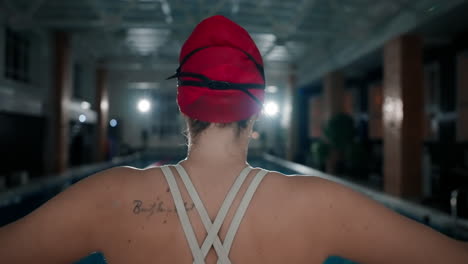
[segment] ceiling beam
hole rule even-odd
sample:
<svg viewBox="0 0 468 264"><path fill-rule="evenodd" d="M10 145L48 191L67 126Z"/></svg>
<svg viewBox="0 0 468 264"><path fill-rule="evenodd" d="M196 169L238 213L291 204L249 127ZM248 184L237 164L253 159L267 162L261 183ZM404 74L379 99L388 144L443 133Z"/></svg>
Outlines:
<svg viewBox="0 0 468 264"><path fill-rule="evenodd" d="M44 0L32 0L30 4L26 9L21 9L16 6L9 0L3 0L3 3L6 9L5 12L8 19L9 24L14 27L25 28L29 27L33 23L32 21L33 17L38 10L43 4Z"/></svg>
<svg viewBox="0 0 468 264"><path fill-rule="evenodd" d="M102 30L102 28L108 26L107 22L100 20L78 19L70 19L66 20L58 19L39 19L35 22L35 26L48 28L77 30L84 29L97 29ZM119 25L119 29L140 28L152 28L156 29L179 30L185 30L194 26L193 24L189 27L184 23L173 23L169 25L163 22L145 21L134 21L124 20ZM251 33L272 33L273 29L271 27L267 26L245 25L245 28ZM298 36L316 36L333 35L333 32L326 32L310 31L306 32L302 31L295 34Z"/></svg>
<svg viewBox="0 0 468 264"><path fill-rule="evenodd" d="M29 18L32 18L43 4L45 0L36 0L34 1L30 1L30 3L29 7L25 13Z"/></svg>
<svg viewBox="0 0 468 264"><path fill-rule="evenodd" d="M227 0L219 0L221 1L217 1L217 3L213 5L213 6L208 12L207 16L209 16L217 14L221 9L225 4L226 6Z"/></svg>
<svg viewBox="0 0 468 264"><path fill-rule="evenodd" d="M187 26L197 22L198 20L193 14L193 12L186 7L188 6L180 1L182 0L174 0L174 2L173 7L174 5L176 9L182 11L183 14L184 12L185 22L185 26Z"/></svg>
<svg viewBox="0 0 468 264"><path fill-rule="evenodd" d="M5 7L7 12L14 15L18 13L19 11L11 2L10 0L2 0L2 2Z"/></svg>
<svg viewBox="0 0 468 264"><path fill-rule="evenodd" d="M100 20L104 20L107 16L107 14L106 10L99 5L100 0L86 0L86 1L91 8L96 14Z"/></svg>

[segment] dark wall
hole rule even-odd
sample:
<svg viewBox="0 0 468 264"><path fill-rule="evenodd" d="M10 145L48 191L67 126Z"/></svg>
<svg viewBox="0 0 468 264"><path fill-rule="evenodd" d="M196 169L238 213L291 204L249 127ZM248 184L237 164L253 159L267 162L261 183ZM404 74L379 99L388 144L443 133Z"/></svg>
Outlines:
<svg viewBox="0 0 468 264"><path fill-rule="evenodd" d="M0 113L0 175L5 175L19 171L27 171L32 176L40 175L43 171L43 160L45 119L41 117L29 116L18 114L4 113Z"/></svg>
<svg viewBox="0 0 468 264"><path fill-rule="evenodd" d="M69 161L68 165L71 167L75 167L81 165L92 163L94 160L94 151L93 147L95 144L95 137L96 129L95 125L70 121L69 124L70 129L69 142Z"/></svg>

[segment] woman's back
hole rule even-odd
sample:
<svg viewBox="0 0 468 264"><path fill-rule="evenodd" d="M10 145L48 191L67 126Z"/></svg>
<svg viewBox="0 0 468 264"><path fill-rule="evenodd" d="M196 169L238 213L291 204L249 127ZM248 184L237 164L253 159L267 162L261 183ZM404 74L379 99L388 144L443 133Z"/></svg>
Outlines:
<svg viewBox="0 0 468 264"><path fill-rule="evenodd" d="M103 202L102 207L109 211L108 216L104 217L96 234L96 243L105 255L109 263L148 263L148 260L153 260L157 263L190 263L193 258L176 211L174 201L168 185L159 167L142 171L133 171L129 174L120 176L120 182L112 181L106 195L96 198ZM287 177L278 173L270 172L264 178L256 192L246 212L235 237L229 257L233 263L318 263L326 258L325 251L326 241L321 240L320 229L319 205L312 202L303 203L299 190L295 190L299 185L300 177ZM187 171L213 223L224 199L240 171L227 168L223 170L198 169L187 167ZM197 210L176 170L172 168L183 198L184 204L200 245L201 246L207 234ZM246 178L228 213L219 233L220 240L223 242L234 214L247 188L260 169L253 169ZM310 227L304 228L303 223L313 210L317 216L315 223L310 221ZM218 257L212 247L206 259L206 263L216 263Z"/></svg>

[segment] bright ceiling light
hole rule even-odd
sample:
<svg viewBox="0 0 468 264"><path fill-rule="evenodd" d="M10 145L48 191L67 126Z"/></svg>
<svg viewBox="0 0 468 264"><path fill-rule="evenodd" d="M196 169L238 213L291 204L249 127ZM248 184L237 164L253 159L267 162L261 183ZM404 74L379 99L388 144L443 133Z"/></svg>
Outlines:
<svg viewBox="0 0 468 264"><path fill-rule="evenodd" d="M151 89L158 89L160 85L158 84L160 83L152 82L130 82L128 86L131 89L140 89L144 90Z"/></svg>
<svg viewBox="0 0 468 264"><path fill-rule="evenodd" d="M82 115L79 115L79 121L82 123L86 122L87 118L84 114L80 114Z"/></svg>
<svg viewBox="0 0 468 264"><path fill-rule="evenodd" d="M278 91L278 87L273 85L270 85L269 87L268 85L266 91L269 93L276 93Z"/></svg>
<svg viewBox="0 0 468 264"><path fill-rule="evenodd" d="M148 112L151 108L151 104L149 100L147 99L141 99L138 103L137 107L140 112L144 113Z"/></svg>
<svg viewBox="0 0 468 264"><path fill-rule="evenodd" d="M170 34L170 31L166 29L142 28L132 28L127 31L126 41L129 46L132 50L137 52L143 55L148 55L155 51L159 47L165 43Z"/></svg>
<svg viewBox="0 0 468 264"><path fill-rule="evenodd" d="M118 123L116 119L111 119L109 123L111 127L116 127Z"/></svg>
<svg viewBox="0 0 468 264"><path fill-rule="evenodd" d="M240 9L240 5L239 0L230 0L232 1L232 5L231 12L232 14L236 14L238 13Z"/></svg>
<svg viewBox="0 0 468 264"><path fill-rule="evenodd" d="M81 103L81 108L85 110L86 110L90 109L91 105L89 102L83 101Z"/></svg>
<svg viewBox="0 0 468 264"><path fill-rule="evenodd" d="M272 117L277 115L279 111L279 107L277 103L271 101L264 104L264 111L266 115Z"/></svg>

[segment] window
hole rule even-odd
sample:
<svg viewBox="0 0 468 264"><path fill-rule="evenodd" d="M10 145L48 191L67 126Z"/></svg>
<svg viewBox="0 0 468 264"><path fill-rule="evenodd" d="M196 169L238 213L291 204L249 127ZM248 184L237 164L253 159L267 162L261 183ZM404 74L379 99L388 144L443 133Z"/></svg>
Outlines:
<svg viewBox="0 0 468 264"><path fill-rule="evenodd" d="M27 83L30 82L30 75L29 71L30 63L30 48L31 44L29 39L27 37L20 33L7 28L5 32L5 38L6 42L5 49L5 67L4 74L7 79L23 82Z"/></svg>

